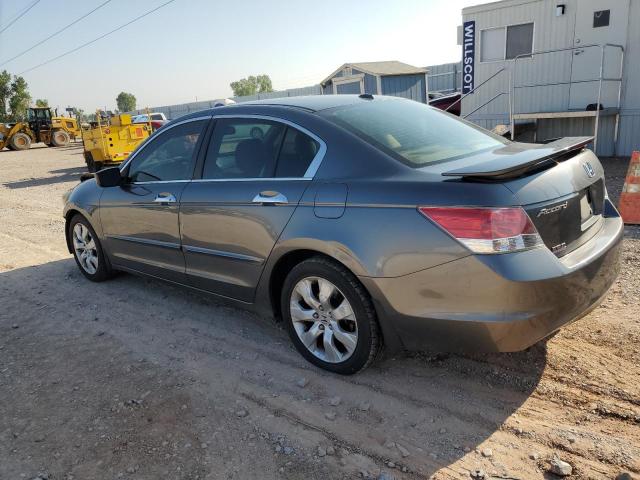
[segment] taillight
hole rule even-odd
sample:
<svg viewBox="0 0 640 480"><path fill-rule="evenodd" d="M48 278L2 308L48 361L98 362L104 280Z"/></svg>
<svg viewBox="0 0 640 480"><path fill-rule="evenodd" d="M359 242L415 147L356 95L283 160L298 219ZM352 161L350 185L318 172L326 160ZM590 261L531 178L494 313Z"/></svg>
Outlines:
<svg viewBox="0 0 640 480"><path fill-rule="evenodd" d="M419 211L475 253L489 254L494 253L505 253L529 249L543 244L542 240L531 220L522 208L518 207L498 208L454 207L418 207Z"/></svg>

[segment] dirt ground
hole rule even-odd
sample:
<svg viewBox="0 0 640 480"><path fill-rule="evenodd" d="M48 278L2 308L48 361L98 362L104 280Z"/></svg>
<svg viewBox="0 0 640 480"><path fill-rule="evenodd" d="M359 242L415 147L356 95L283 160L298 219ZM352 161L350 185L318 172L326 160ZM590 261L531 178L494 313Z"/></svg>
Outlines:
<svg viewBox="0 0 640 480"><path fill-rule="evenodd" d="M173 286L124 274L106 283L94 285L82 277L64 243L61 195L76 184L84 167L80 148L76 146L63 149L35 148L28 152L0 151L0 479L202 479L467 478L533 479L557 477L549 473L549 462L556 456L572 466L572 478L614 478L624 472L640 479L640 229L627 228L620 276L604 303L591 314L568 327L547 342L517 354L464 356L427 354L388 356L361 374L345 378L314 369L299 356L280 327L255 315L217 304L215 300ZM611 196L616 197L621 189L628 159L604 160Z"/></svg>

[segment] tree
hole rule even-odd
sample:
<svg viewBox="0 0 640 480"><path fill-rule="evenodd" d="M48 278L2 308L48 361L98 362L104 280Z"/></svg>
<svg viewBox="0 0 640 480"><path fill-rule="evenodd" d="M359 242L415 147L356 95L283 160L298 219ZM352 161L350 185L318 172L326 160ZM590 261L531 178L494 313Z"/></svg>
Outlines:
<svg viewBox="0 0 640 480"><path fill-rule="evenodd" d="M132 93L121 92L116 99L118 111L127 112L132 111L136 109L136 98Z"/></svg>
<svg viewBox="0 0 640 480"><path fill-rule="evenodd" d="M11 92L9 101L9 105L11 110L11 119L15 121L23 120L26 116L26 112L31 101L31 97L28 91L28 85L22 76L14 76L14 80L11 84Z"/></svg>
<svg viewBox="0 0 640 480"><path fill-rule="evenodd" d="M273 91L272 83L270 77L267 75L260 75L256 76L250 76L231 83L230 86L232 88L234 96L243 96L254 95L258 93L267 93Z"/></svg>
<svg viewBox="0 0 640 480"><path fill-rule="evenodd" d="M7 120L7 109L10 93L11 95L11 74L5 70L0 73L0 122L3 122Z"/></svg>
<svg viewBox="0 0 640 480"><path fill-rule="evenodd" d="M47 99L36 99L36 103L35 101L36 107L47 107L49 106L48 101Z"/></svg>
<svg viewBox="0 0 640 480"><path fill-rule="evenodd" d="M265 93L272 92L274 91L270 77L267 75L258 75L256 78L258 85L258 92L261 93Z"/></svg>

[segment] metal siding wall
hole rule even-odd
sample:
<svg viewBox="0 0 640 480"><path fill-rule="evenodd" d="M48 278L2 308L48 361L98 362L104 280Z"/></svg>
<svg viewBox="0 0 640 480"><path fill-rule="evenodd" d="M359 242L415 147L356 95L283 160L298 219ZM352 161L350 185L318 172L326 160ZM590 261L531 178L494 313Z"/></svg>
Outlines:
<svg viewBox="0 0 640 480"><path fill-rule="evenodd" d="M636 113L624 113L621 115L617 145L617 155L630 156L634 150L640 150L640 110L636 110Z"/></svg>
<svg viewBox="0 0 640 480"><path fill-rule="evenodd" d="M456 63L450 63L431 66L426 67L429 73L429 92L446 92L461 91L461 62Z"/></svg>
<svg viewBox="0 0 640 480"><path fill-rule="evenodd" d="M381 81L382 94L406 98L425 103L426 87L424 74L417 74L415 75L404 75L382 76Z"/></svg>
<svg viewBox="0 0 640 480"><path fill-rule="evenodd" d="M563 119L549 119L539 120L537 137L538 141L542 141L560 136L589 136L593 135L594 123L594 118L565 118ZM596 153L603 156L612 156L614 153L613 143L615 126L615 117L610 116L600 118L598 145L598 149Z"/></svg>
<svg viewBox="0 0 640 480"><path fill-rule="evenodd" d="M169 121L190 113L211 108L221 99L212 100L173 105L165 106L151 107L147 110L151 112L163 112ZM322 95L322 90L319 84L312 86L285 90L248 96L238 97L231 97L235 102L239 103L261 99L293 97L311 95ZM146 113L147 109L139 109L131 114L142 114Z"/></svg>
<svg viewBox="0 0 640 480"><path fill-rule="evenodd" d="M635 150L640 150L640 88L640 60L640 30L638 26L640 18L640 0L630 0L628 35L625 56L623 75L623 86L622 107L617 147L617 151L619 155L629 156Z"/></svg>
<svg viewBox="0 0 640 480"><path fill-rule="evenodd" d="M369 74L365 74L364 81L364 93L375 94L377 94L377 77L373 75Z"/></svg>

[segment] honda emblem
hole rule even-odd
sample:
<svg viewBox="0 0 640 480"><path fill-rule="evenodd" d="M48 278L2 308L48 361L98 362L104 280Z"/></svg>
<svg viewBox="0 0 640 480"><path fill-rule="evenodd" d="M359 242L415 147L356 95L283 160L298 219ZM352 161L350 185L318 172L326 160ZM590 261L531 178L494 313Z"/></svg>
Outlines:
<svg viewBox="0 0 640 480"><path fill-rule="evenodd" d="M589 162L585 162L583 165L583 169L584 169L588 177L591 178L595 176L595 171L592 166Z"/></svg>

